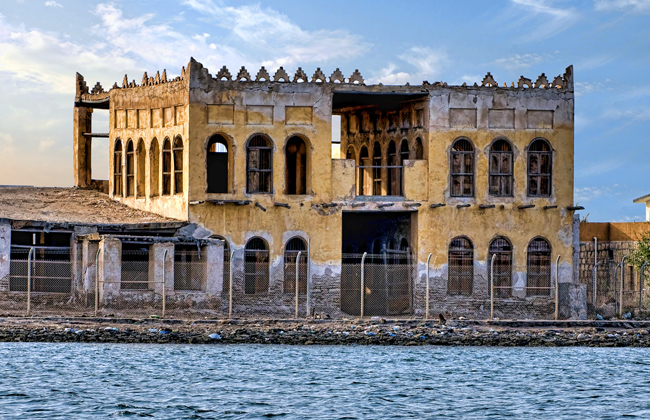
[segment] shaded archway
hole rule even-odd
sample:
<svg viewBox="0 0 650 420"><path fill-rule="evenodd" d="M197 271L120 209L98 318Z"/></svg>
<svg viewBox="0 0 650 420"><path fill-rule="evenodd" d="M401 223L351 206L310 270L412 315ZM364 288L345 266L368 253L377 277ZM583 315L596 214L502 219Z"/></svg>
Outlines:
<svg viewBox="0 0 650 420"><path fill-rule="evenodd" d="M285 152L285 193L294 195L301 194L306 194L307 189L306 185L307 181L307 149L305 141L297 135L289 139L286 145Z"/></svg>
<svg viewBox="0 0 650 420"><path fill-rule="evenodd" d="M207 146L206 160L207 178L207 193L227 193L229 181L229 159L228 142L222 135L216 134L209 139Z"/></svg>

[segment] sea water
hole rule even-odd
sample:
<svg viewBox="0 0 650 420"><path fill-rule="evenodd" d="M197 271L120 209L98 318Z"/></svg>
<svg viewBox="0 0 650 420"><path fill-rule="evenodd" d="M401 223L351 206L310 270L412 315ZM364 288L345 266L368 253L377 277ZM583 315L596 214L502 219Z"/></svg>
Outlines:
<svg viewBox="0 0 650 420"><path fill-rule="evenodd" d="M0 343L0 419L96 419L100 418L227 419L279 418L284 419L386 419L390 418L441 419L451 418L578 419L650 418L650 349L621 348L534 348L338 346L220 345L159 345L48 343Z"/></svg>

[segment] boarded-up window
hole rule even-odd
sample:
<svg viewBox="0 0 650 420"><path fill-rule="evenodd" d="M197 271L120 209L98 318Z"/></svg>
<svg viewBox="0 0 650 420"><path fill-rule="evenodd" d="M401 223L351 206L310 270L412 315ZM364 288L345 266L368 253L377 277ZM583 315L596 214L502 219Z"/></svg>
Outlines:
<svg viewBox="0 0 650 420"><path fill-rule="evenodd" d="M308 259L306 242L301 238L296 237L288 241L285 247L284 260L284 293L290 293L295 294L296 276L296 265L298 257L298 253L300 252L300 260L298 264L298 280L299 294L306 294L307 290L307 263Z"/></svg>
<svg viewBox="0 0 650 420"><path fill-rule="evenodd" d="M206 159L207 177L207 193L228 193L228 188L229 156L228 151L228 144L226 140L223 136L217 134L211 137L208 142Z"/></svg>
<svg viewBox="0 0 650 420"><path fill-rule="evenodd" d="M509 142L505 140L497 140L492 145L489 154L489 192L491 196L509 197L513 196L513 155L512 148Z"/></svg>
<svg viewBox="0 0 650 420"><path fill-rule="evenodd" d="M269 139L262 135L256 135L249 140L247 148L247 193L272 193L272 144Z"/></svg>
<svg viewBox="0 0 650 420"><path fill-rule="evenodd" d="M174 185L175 193L183 193L183 143L181 138L178 136L174 139L173 150L174 174Z"/></svg>
<svg viewBox="0 0 650 420"><path fill-rule="evenodd" d="M449 248L448 261L448 294L454 294L471 295L473 286L473 247L471 242L466 237L457 237L452 240Z"/></svg>
<svg viewBox="0 0 650 420"><path fill-rule="evenodd" d="M497 237L490 243L488 255L488 270L492 267L492 257L495 256L493 266L493 271L488 271L488 281L492 281L490 276L494 276L494 295L500 297L507 297L511 295L512 275L512 246L509 240L503 237Z"/></svg>
<svg viewBox="0 0 650 420"><path fill-rule="evenodd" d="M306 194L307 170L307 148L304 140L300 137L294 136L287 143L285 151L286 177L285 182L286 194Z"/></svg>
<svg viewBox="0 0 650 420"><path fill-rule="evenodd" d="M551 277L551 250L549 242L542 238L535 238L529 243L527 257L527 296L548 296L550 293Z"/></svg>
<svg viewBox="0 0 650 420"><path fill-rule="evenodd" d="M450 167L451 169L451 196L458 197L472 197L474 194L474 149L470 141L466 139L459 139L454 142L451 151Z"/></svg>
<svg viewBox="0 0 650 420"><path fill-rule="evenodd" d="M245 279L244 290L245 294L254 294L267 293L269 286L269 249L265 240L258 237L254 237L249 240L245 247Z"/></svg>
<svg viewBox="0 0 650 420"><path fill-rule="evenodd" d="M528 196L535 197L547 197L551 195L552 167L552 153L550 145L545 139L537 139L532 142L528 151Z"/></svg>
<svg viewBox="0 0 650 420"><path fill-rule="evenodd" d="M123 151L122 144L121 140L118 139L115 144L113 160L113 194L116 196L123 196L122 167L122 155Z"/></svg>
<svg viewBox="0 0 650 420"><path fill-rule="evenodd" d="M166 138L163 143L162 158L162 195L171 195L171 185L172 163L172 155L171 144L170 140Z"/></svg>

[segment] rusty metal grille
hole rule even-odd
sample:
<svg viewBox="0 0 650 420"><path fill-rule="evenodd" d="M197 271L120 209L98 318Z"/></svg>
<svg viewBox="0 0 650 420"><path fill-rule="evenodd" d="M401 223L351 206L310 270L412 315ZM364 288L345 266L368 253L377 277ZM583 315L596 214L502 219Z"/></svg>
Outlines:
<svg viewBox="0 0 650 420"><path fill-rule="evenodd" d="M493 255L496 255L493 266L494 272L488 271L490 286L492 283L492 274L494 279L495 296L502 297L506 297L511 296L512 292L512 246L508 240L504 238L496 238L490 244L487 263L489 268L491 264Z"/></svg>
<svg viewBox="0 0 650 420"><path fill-rule="evenodd" d="M448 257L448 281L447 294L471 295L473 287L474 268L473 247L470 241L466 238L455 238L450 245Z"/></svg>
<svg viewBox="0 0 650 420"><path fill-rule="evenodd" d="M551 285L551 251L549 243L545 239L537 238L532 240L528 247L527 262L527 285L526 292L527 296L543 296L550 295Z"/></svg>

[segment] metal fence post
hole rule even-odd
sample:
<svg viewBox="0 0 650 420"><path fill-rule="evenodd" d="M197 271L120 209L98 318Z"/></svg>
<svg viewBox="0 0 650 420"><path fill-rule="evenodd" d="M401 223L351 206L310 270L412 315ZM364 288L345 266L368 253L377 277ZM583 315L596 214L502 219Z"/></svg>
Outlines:
<svg viewBox="0 0 650 420"><path fill-rule="evenodd" d="M99 268L98 264L99 258L99 254L101 249L99 246L98 249L96 253L95 262L95 304L94 315L96 318L98 314L99 294Z"/></svg>
<svg viewBox="0 0 650 420"><path fill-rule="evenodd" d="M620 279L620 297L619 310L619 314L622 318L623 314L623 299L624 279L624 263L626 259L626 256L624 256L620 264L621 264Z"/></svg>
<svg viewBox="0 0 650 420"><path fill-rule="evenodd" d="M233 275L233 266L234 250L232 250L230 255L229 272L230 279L229 284L229 318L232 318L233 298L233 284L234 280Z"/></svg>
<svg viewBox="0 0 650 420"><path fill-rule="evenodd" d="M28 266L27 285L27 302L26 315L29 316L31 315L31 279L32 257L34 253L35 249L32 247L29 252L28 254L28 258L27 262Z"/></svg>
<svg viewBox="0 0 650 420"><path fill-rule="evenodd" d="M302 251L299 251L297 255L295 271L296 278L295 281L295 318L297 319L299 315L299 264Z"/></svg>
<svg viewBox="0 0 650 420"><path fill-rule="evenodd" d="M430 296L430 262L432 255L431 253L430 253L427 260L427 273L426 284L425 315L425 319L429 319L430 299L429 294Z"/></svg>
<svg viewBox="0 0 650 420"><path fill-rule="evenodd" d="M553 319L558 320L559 318L559 262L561 258L561 254L560 256L559 254L556 260L556 266L555 287L555 318Z"/></svg>
<svg viewBox="0 0 650 420"><path fill-rule="evenodd" d="M592 270L592 278L593 276L592 285L592 303L595 309L596 304L597 286L597 267L602 263L598 262L594 265L594 266Z"/></svg>
<svg viewBox="0 0 650 420"><path fill-rule="evenodd" d="M162 268L163 275L162 276L162 313L161 317L163 318L165 317L166 305L166 295L165 272L166 258L168 251L166 248L164 251L163 257Z"/></svg>
<svg viewBox="0 0 650 420"><path fill-rule="evenodd" d="M642 265L640 269L639 293L639 305L638 309L640 313L641 310L642 304L642 297L644 278L644 272L645 268L649 261L645 261Z"/></svg>
<svg viewBox="0 0 650 420"><path fill-rule="evenodd" d="M361 263L361 271L360 290L361 288L360 297L360 316L362 319L364 315L365 283L365 278L364 265L367 252L364 252L362 256Z"/></svg>
<svg viewBox="0 0 650 420"><path fill-rule="evenodd" d="M307 274L306 283L306 317L309 317L311 314L310 302L311 296L311 272L310 268L311 264L310 244L310 240L308 240L307 248L307 265L306 269L307 271L306 276Z"/></svg>
<svg viewBox="0 0 650 420"><path fill-rule="evenodd" d="M490 266L490 308L491 306L490 313L490 319L493 320L494 318L494 279L493 272L494 262L497 254L496 253L492 255Z"/></svg>

